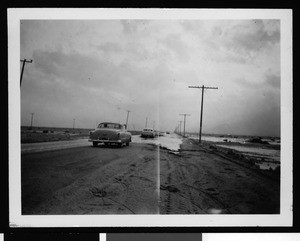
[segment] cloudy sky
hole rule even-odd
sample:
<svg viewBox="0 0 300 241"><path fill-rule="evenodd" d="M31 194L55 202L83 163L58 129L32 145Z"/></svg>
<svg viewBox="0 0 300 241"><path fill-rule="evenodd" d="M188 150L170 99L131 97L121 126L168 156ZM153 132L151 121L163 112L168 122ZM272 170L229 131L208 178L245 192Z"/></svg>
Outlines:
<svg viewBox="0 0 300 241"><path fill-rule="evenodd" d="M203 132L210 133L280 136L280 20L274 20L22 20L20 30L21 49L20 58L33 59L33 63L26 64L21 89L21 125L30 125L31 113L35 113L33 126L72 127L75 118L75 127L84 128L94 128L97 122L108 121L126 123L127 110L130 110L129 121L129 129L139 130L144 127L148 117L148 126L165 131L173 131L183 118L180 114L187 113L186 131L199 131L201 90L188 88L189 85L218 87L218 90L204 90L204 101Z"/></svg>

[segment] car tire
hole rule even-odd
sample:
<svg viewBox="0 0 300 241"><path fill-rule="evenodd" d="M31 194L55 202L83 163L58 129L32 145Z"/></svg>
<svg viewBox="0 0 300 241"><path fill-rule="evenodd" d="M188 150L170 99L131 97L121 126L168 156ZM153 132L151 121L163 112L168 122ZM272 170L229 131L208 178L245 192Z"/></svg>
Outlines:
<svg viewBox="0 0 300 241"><path fill-rule="evenodd" d="M97 142L93 142L93 146L95 147L99 144Z"/></svg>
<svg viewBox="0 0 300 241"><path fill-rule="evenodd" d="M122 147L122 143L119 143L117 144L120 149Z"/></svg>
<svg viewBox="0 0 300 241"><path fill-rule="evenodd" d="M129 142L130 144L129 140L127 143L126 141L126 146L129 146Z"/></svg>

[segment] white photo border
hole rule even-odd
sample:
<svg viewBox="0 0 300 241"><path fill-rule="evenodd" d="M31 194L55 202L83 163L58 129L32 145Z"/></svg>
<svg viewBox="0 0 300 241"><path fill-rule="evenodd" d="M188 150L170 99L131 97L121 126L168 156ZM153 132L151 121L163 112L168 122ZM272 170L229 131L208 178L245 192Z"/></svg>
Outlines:
<svg viewBox="0 0 300 241"><path fill-rule="evenodd" d="M7 10L8 16L8 53L9 131L9 227L240 227L292 226L293 210L292 183L293 174L292 137L292 120L293 116L292 95L292 10L288 9L164 9L88 9L62 8L12 8ZM264 215L21 215L21 173L20 130L20 85L19 81L20 71L20 21L25 19L54 20L58 19L65 20L135 19L207 19L279 19L281 23L281 141L281 184L280 214Z"/></svg>

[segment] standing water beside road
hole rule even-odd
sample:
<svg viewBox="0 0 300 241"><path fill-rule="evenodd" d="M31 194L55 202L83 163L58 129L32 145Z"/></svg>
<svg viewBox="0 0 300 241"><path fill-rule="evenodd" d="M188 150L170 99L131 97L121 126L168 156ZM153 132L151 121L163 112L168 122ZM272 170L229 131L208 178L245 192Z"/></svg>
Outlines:
<svg viewBox="0 0 300 241"><path fill-rule="evenodd" d="M237 136L203 135L202 140L213 144L217 147L224 149L229 149L241 154L247 158L255 160L256 164L259 168L264 170L268 169L272 169L274 170L278 167L280 167L280 138L272 138L274 137L266 138L252 138L244 136ZM198 135L190 135L188 139L198 140Z"/></svg>
<svg viewBox="0 0 300 241"><path fill-rule="evenodd" d="M166 149L177 152L180 150L180 146L182 143L182 137L174 133L170 134L165 134L165 135L153 138L143 138L138 135L133 135L132 138L132 142L135 143L143 143L154 144Z"/></svg>

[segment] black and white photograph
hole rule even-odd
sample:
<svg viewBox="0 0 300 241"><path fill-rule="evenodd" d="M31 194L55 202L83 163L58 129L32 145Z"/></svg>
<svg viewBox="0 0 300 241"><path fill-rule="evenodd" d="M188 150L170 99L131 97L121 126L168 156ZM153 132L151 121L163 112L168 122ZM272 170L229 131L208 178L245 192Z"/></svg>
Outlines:
<svg viewBox="0 0 300 241"><path fill-rule="evenodd" d="M8 9L9 105L9 168L10 226L21 226L193 226L288 226L292 224L293 205L292 200L292 12L288 10L236 10L100 9L29 9Z"/></svg>

